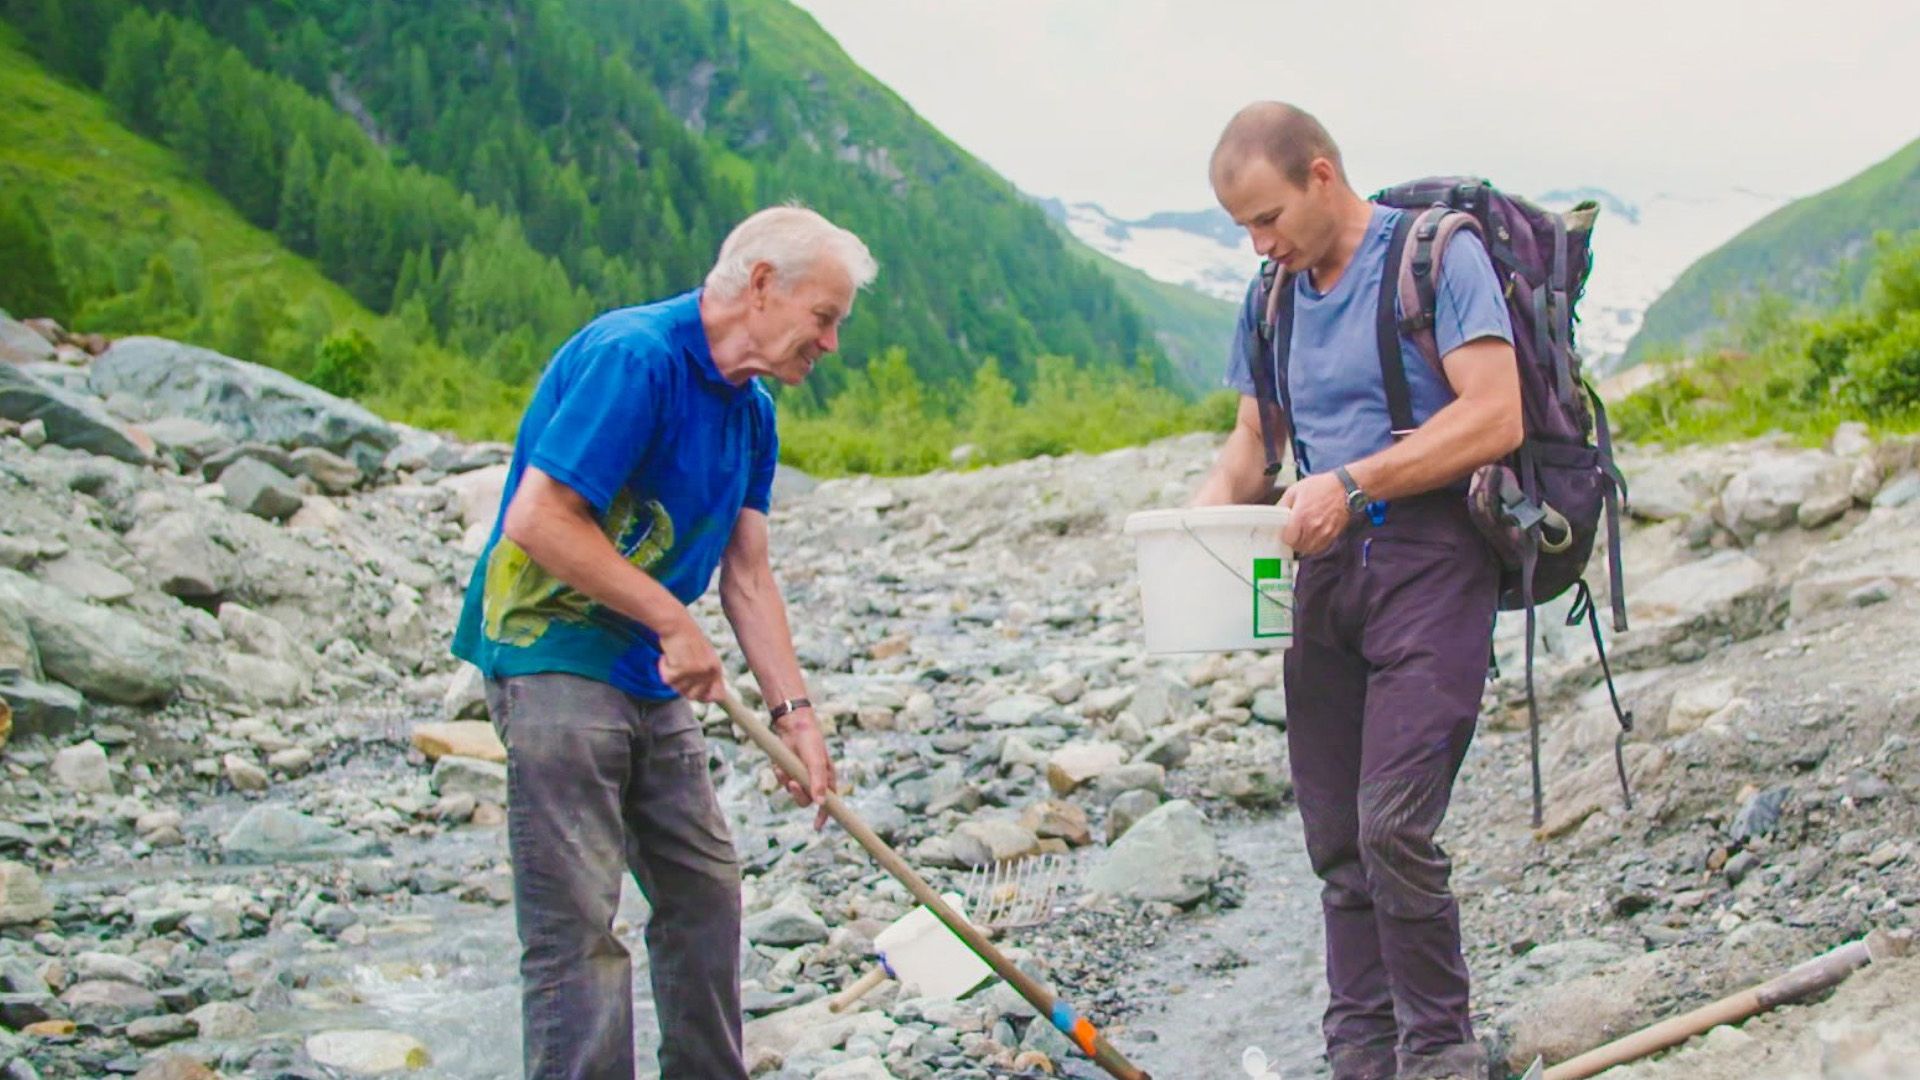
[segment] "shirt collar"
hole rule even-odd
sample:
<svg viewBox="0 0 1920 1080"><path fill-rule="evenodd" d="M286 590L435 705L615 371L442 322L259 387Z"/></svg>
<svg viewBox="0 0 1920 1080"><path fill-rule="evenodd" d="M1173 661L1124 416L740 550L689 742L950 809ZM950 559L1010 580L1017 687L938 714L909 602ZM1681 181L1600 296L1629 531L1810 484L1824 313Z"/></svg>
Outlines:
<svg viewBox="0 0 1920 1080"><path fill-rule="evenodd" d="M755 382L751 377L741 384L735 384L727 380L716 366L700 315L700 300L704 288L696 288L671 301L675 307L674 336L686 357L705 381L728 394L738 394L750 390Z"/></svg>

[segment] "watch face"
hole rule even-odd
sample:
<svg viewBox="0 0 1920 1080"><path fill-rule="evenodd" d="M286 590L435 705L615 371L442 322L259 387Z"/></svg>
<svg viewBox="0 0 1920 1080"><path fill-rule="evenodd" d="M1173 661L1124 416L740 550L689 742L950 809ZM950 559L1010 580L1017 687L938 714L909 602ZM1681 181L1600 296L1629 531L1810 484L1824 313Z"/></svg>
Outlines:
<svg viewBox="0 0 1920 1080"><path fill-rule="evenodd" d="M1368 500L1364 492L1358 488L1348 493L1347 501L1351 511L1358 512L1366 506Z"/></svg>

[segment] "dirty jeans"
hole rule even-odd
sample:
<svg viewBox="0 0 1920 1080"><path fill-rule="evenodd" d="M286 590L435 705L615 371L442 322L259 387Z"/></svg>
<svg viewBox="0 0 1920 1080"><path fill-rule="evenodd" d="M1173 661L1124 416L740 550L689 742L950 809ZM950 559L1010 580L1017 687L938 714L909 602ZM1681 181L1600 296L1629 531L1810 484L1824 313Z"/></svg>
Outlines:
<svg viewBox="0 0 1920 1080"><path fill-rule="evenodd" d="M708 774L706 745L698 723L685 700L658 702L633 697L607 684L569 674L545 673L487 681L488 710L508 752L508 824L521 962L524 1071L528 1080L631 1080L635 1073L631 956L612 930L624 872L630 871L653 909L645 933L654 1002L662 1037L659 1063L663 1076L691 1080L745 1080L739 984L740 881L737 857Z"/></svg>
<svg viewBox="0 0 1920 1080"><path fill-rule="evenodd" d="M1449 886L1451 861L1435 839L1476 724L1486 673L1497 589L1496 557L1474 529L1459 495L1436 494L1394 502L1381 525L1352 529L1326 552L1299 562L1295 593L1295 637L1283 661L1291 766L1311 867L1321 879L1330 1001L1322 1024L1336 1080L1468 1075L1478 1054L1468 1013L1469 978L1461 951L1458 908Z"/></svg>

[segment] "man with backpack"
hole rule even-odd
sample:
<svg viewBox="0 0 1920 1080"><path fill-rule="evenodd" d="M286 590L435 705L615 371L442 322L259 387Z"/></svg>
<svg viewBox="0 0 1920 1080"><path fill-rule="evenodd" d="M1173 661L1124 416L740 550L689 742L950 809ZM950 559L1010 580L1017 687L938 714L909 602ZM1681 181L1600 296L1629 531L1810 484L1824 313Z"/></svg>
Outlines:
<svg viewBox="0 0 1920 1080"><path fill-rule="evenodd" d="M1219 139L1210 167L1215 193L1272 268L1250 286L1232 353L1227 382L1242 392L1237 424L1193 502L1198 506L1272 501L1276 479L1275 431L1291 442L1300 479L1279 500L1293 513L1283 538L1296 554L1294 637L1283 664L1291 767L1310 860L1322 881L1329 1002L1322 1027L1335 1080L1482 1080L1488 1064L1469 1022L1469 989L1448 857L1435 839L1479 714L1503 564L1468 511L1468 478L1520 449L1525 435L1521 380L1503 282L1478 234L1463 229L1430 256L1431 326L1408 326L1400 317L1399 288L1417 214L1366 201L1348 184L1338 147L1313 117L1289 104L1257 103L1236 114ZM1435 363L1424 359L1421 335L1430 331Z"/></svg>

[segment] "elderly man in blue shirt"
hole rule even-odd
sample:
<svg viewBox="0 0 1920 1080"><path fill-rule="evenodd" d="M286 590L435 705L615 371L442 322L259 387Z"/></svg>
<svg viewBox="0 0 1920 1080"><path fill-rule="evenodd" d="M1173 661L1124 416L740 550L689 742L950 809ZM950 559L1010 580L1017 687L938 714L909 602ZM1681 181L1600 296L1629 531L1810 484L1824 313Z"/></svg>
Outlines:
<svg viewBox="0 0 1920 1080"><path fill-rule="evenodd" d="M715 701L725 692L722 660L688 610L719 570L721 603L782 737L806 766L807 776L783 778L796 801L817 807L834 782L833 766L810 704L769 560L767 517L777 454L774 407L759 378L797 385L834 348L856 293L874 278L877 266L859 238L805 208L780 206L751 215L726 238L704 287L657 303L613 311L596 318L559 349L539 383L519 427L498 521L469 585L453 649L487 675L487 706L508 751L510 845L521 956L524 1067L529 1079L633 1077L631 958L612 930L624 872L631 872L653 909L646 936L663 1076L705 1080L746 1078L739 997L740 877L736 852L709 778L705 740L688 701Z"/></svg>

